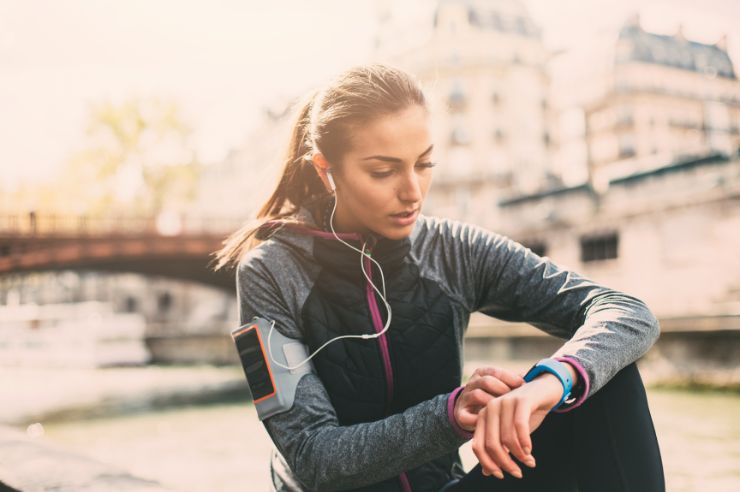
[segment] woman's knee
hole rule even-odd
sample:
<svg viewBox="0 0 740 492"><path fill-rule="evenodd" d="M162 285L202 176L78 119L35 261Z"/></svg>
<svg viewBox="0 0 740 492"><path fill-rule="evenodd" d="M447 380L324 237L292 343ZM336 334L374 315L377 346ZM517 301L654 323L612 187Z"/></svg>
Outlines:
<svg viewBox="0 0 740 492"><path fill-rule="evenodd" d="M575 443L580 462L584 465L580 470L581 482L585 489L601 484L602 488L593 490L608 490L629 491L633 490L656 491L664 490L662 461L644 386L636 364L632 363L624 368L580 407L573 410Z"/></svg>

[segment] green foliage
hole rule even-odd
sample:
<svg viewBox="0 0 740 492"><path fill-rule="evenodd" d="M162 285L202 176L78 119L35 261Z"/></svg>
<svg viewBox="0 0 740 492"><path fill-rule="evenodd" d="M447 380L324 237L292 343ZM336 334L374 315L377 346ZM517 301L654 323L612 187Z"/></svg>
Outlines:
<svg viewBox="0 0 740 492"><path fill-rule="evenodd" d="M143 99L135 98L122 103L102 102L91 106L86 135L86 146L69 159L61 183L74 203L75 212L97 216L115 214L153 216L164 210L180 210L195 197L201 167L191 141L192 129L185 123L176 102L157 99Z"/></svg>

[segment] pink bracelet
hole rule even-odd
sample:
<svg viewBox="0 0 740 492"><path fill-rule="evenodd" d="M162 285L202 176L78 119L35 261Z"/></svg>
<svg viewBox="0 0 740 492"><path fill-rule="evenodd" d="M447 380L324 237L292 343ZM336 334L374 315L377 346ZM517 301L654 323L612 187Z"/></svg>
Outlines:
<svg viewBox="0 0 740 492"><path fill-rule="evenodd" d="M466 430L461 427L456 420L454 413L454 409L457 398L465 387L464 385L459 387L452 391L448 397L447 410L448 414L448 418L456 434L461 437L467 439L472 439L474 433Z"/></svg>
<svg viewBox="0 0 740 492"><path fill-rule="evenodd" d="M570 364L576 371L579 375L579 382L578 387L582 388L581 394L575 396L576 398L573 402L563 405L557 409L553 410L553 412L560 413L564 413L572 410L580 406L585 400L589 394L590 384L589 378L585 370L577 359L566 356L564 357L556 357L555 359L561 362Z"/></svg>

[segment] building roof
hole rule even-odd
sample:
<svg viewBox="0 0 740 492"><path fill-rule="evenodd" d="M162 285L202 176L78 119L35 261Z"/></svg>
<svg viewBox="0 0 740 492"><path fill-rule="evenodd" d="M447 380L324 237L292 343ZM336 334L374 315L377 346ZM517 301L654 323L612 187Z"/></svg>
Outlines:
<svg viewBox="0 0 740 492"><path fill-rule="evenodd" d="M437 27L439 9L448 4L458 4L466 8L469 25L480 29L497 31L503 33L526 37L541 38L541 30L534 22L524 4L519 0L439 0L435 9L434 18L434 26Z"/></svg>
<svg viewBox="0 0 740 492"><path fill-rule="evenodd" d="M617 185L622 185L635 183L653 177L657 177L692 170L698 168L724 164L730 162L731 158L724 154L720 153L713 153L705 156L679 160L665 166L620 177L610 180L610 186Z"/></svg>
<svg viewBox="0 0 740 492"><path fill-rule="evenodd" d="M636 21L632 20L626 23L620 31L618 36L620 48L617 52L616 63L639 62L658 64L691 71L733 79L737 79L732 62L726 50L716 44L705 44L693 41L687 40L680 31L675 35L664 35L647 32Z"/></svg>
<svg viewBox="0 0 740 492"><path fill-rule="evenodd" d="M498 203L499 207L503 208L517 205L528 202L536 201L543 198L554 196L583 192L591 192L591 188L588 183L585 183L574 186L555 188L541 191L530 194L516 196L500 200Z"/></svg>
<svg viewBox="0 0 740 492"><path fill-rule="evenodd" d="M612 179L609 182L609 186L630 185L654 177L661 177L700 168L726 164L732 162L738 162L738 158L719 153L715 153L704 156L689 159L679 160L665 166ZM548 197L586 192L595 193L587 182L576 186L556 188L531 194L515 196L498 201L498 206L504 208L538 200Z"/></svg>

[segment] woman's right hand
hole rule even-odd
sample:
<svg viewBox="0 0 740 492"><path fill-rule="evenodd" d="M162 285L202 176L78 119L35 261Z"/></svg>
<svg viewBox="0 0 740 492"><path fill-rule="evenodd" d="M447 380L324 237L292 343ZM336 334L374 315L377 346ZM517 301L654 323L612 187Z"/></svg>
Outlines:
<svg viewBox="0 0 740 492"><path fill-rule="evenodd" d="M457 399L454 410L454 415L460 427L471 432L475 431L478 414L481 409L485 407L488 401L504 394L524 384L522 377L504 369L493 367L482 367L475 370Z"/></svg>

